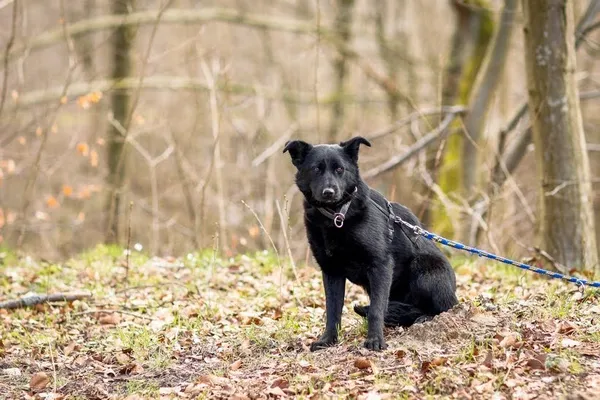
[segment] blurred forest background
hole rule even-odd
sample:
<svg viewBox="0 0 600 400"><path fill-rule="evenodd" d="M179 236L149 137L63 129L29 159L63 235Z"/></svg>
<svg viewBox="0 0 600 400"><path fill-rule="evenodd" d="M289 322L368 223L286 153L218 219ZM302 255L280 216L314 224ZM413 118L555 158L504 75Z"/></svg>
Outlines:
<svg viewBox="0 0 600 400"><path fill-rule="evenodd" d="M434 231L511 256L536 255L530 247L537 243L560 261L573 261L541 238L549 230L579 243L581 237L562 227L564 218L587 223L579 233L596 253L592 214L564 215L553 228L540 213L541 197L561 198L572 186L582 185L578 200L595 206L595 237L600 231L600 130L599 1L572 0L568 43L577 48L575 69L553 69L558 80L572 71L582 126L562 135L577 138L585 133L585 149L573 152L582 161L570 181L545 182L540 190L542 160L536 161L530 126L540 114L528 112L527 54L542 60L555 49L528 48L523 31L538 15L527 14L518 0L220 0L0 0L0 245L22 249L47 258L62 258L103 241L135 246L153 254L180 254L194 249L216 247L230 253L274 247L303 260L307 253L299 196L293 182L294 168L281 150L289 138L334 143L359 134L372 140L373 147L361 151L361 171L368 182L391 200L406 204ZM553 154L565 145L547 146L549 161L562 164ZM581 204L568 203L576 214Z"/></svg>

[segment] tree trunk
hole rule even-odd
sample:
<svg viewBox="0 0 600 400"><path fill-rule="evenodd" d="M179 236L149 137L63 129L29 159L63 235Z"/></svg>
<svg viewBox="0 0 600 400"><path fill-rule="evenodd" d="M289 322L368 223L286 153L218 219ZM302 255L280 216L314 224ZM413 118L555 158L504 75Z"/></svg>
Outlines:
<svg viewBox="0 0 600 400"><path fill-rule="evenodd" d="M122 192L125 175L125 139L120 130L111 124L109 125L108 164L109 173L107 179L108 186L110 190L106 213L108 219L106 237L106 243L119 243L119 218L121 206ZM122 25L117 27L112 37L112 57L113 61L112 78L116 81L126 78L131 74L132 60L130 55L134 33L132 26ZM128 91L113 91L111 98L112 112L114 120L127 132L129 121L128 121L131 99ZM114 15L128 15L132 10L134 0L112 0L112 11Z"/></svg>
<svg viewBox="0 0 600 400"><path fill-rule="evenodd" d="M478 149L481 144L486 118L499 84L501 82L505 64L508 60L507 55L514 26L518 0L505 0L499 27L496 34L485 62L478 77L476 86L469 101L469 111L465 120L465 129L469 139L463 141L462 176L463 192L469 196L477 185L479 166L479 153ZM475 244L478 221L462 224L461 241Z"/></svg>
<svg viewBox="0 0 600 400"><path fill-rule="evenodd" d="M542 247L559 262L572 268L585 269L598 269L598 260L595 237L589 164L586 148L575 76L575 50L572 2L568 0L523 0L525 23L525 55L529 97L528 105L532 119L532 130L540 183L540 231Z"/></svg>
<svg viewBox="0 0 600 400"><path fill-rule="evenodd" d="M482 65L494 32L494 19L487 0L471 0L462 2L453 1L460 18L459 22L467 23L472 48L460 69L461 71L459 82L448 81L444 85L443 93L444 101L448 101L452 99L460 104L467 104L476 80L479 71ZM464 196L462 178L464 134L452 134L449 138L440 164L438 182L441 189L447 194L456 194ZM450 223L444 209L438 206L433 209L432 221L433 229L442 234L453 235ZM454 71L457 67L452 65L458 62L451 57L448 73L453 73L445 79L455 80L457 75ZM453 130L461 130L460 122L452 125L449 129ZM469 17L465 20L461 13L468 13ZM456 94L452 97L451 90L457 90Z"/></svg>
<svg viewBox="0 0 600 400"><path fill-rule="evenodd" d="M335 73L335 87L334 100L332 104L332 117L328 135L329 142L334 143L337 141L337 133L343 124L344 116L344 105L342 99L344 96L344 86L347 74L348 66L346 54L342 52L337 55L333 66ZM337 14L335 20L335 27L337 28L340 39L343 45L347 47L350 41L354 0L337 0Z"/></svg>

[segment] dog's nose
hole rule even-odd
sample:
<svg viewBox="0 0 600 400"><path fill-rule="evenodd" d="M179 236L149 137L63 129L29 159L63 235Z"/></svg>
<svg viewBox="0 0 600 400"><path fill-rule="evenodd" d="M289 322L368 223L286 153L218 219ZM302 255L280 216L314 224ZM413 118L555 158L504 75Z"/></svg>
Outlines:
<svg viewBox="0 0 600 400"><path fill-rule="evenodd" d="M322 193L323 197L327 199L331 198L334 196L335 192L332 188L325 188Z"/></svg>

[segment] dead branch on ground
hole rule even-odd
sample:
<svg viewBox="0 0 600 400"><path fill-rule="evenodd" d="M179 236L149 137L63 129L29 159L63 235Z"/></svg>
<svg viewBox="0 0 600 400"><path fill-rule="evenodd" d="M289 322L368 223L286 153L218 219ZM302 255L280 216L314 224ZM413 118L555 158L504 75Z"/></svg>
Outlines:
<svg viewBox="0 0 600 400"><path fill-rule="evenodd" d="M47 295L30 295L24 296L18 299L10 300L4 302L0 302L0 309L14 309L31 307L36 305L45 303L68 302L84 299L92 297L91 293L87 292L81 292L79 293L59 293Z"/></svg>

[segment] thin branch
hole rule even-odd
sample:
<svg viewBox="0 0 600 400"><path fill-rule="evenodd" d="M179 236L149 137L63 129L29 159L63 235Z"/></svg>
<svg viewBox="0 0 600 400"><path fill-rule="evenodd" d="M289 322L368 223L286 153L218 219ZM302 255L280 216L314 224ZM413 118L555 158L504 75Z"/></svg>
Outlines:
<svg viewBox="0 0 600 400"><path fill-rule="evenodd" d="M319 30L323 32L329 32L323 27L317 27L309 21L305 21L247 13L233 9L223 8L203 8L201 9L174 9L165 11L161 18L161 24L199 24L211 22L221 22L242 25L257 28L274 30L298 34L314 34ZM111 30L121 26L154 24L161 10L147 10L131 13L125 16L115 15L106 15L72 23L67 31L68 35L72 37L103 30ZM32 39L27 43L11 50L8 56L9 60L26 52L48 47L61 41L63 37L62 29L59 28L42 34ZM2 57L3 62L6 57Z"/></svg>
<svg viewBox="0 0 600 400"><path fill-rule="evenodd" d="M5 301L6 302L0 302L0 309L14 309L31 307L40 304L45 303L66 302L70 302L92 297L91 293L85 292L80 292L78 293L59 293L47 295L31 295L22 297L18 299Z"/></svg>
<svg viewBox="0 0 600 400"><path fill-rule="evenodd" d="M380 139L395 132L399 129L414 122L416 120L432 115L461 112L465 111L465 106L444 106L442 107L430 108L417 111L402 119L401 119L385 128L382 128L367 134L364 136L370 141Z"/></svg>
<svg viewBox="0 0 600 400"><path fill-rule="evenodd" d="M278 151L289 138L291 136L298 131L298 125L294 122L276 141L267 148L258 156L251 162L252 167L256 167L262 164L266 160Z"/></svg>
<svg viewBox="0 0 600 400"><path fill-rule="evenodd" d="M375 82L387 93L412 104L407 96L400 91L391 78L379 72L357 52L344 43L336 29L329 29L323 26L319 20L317 26L309 21L305 21L241 12L237 10L225 8L213 8L211 9L181 9L167 10L160 16L162 24L198 24L212 22L222 22L246 26L254 28L274 30L296 34L317 35L318 39L330 44L343 56L356 63L366 76ZM68 34L73 37L95 31L113 29L121 26L149 24L154 23L161 11L150 10L131 13L125 16L111 15L84 20L70 25ZM3 56L0 61L4 62L29 51L50 46L60 41L62 37L60 30L52 30L34 38L26 44L12 50L7 56Z"/></svg>
<svg viewBox="0 0 600 400"><path fill-rule="evenodd" d="M454 111L447 114L438 126L415 143L403 154L394 156L379 166L375 167L363 174L363 179L371 179L383 173L391 170L399 166L420 152L437 139L445 137L449 132L448 127L457 116L466 112L466 109L457 107Z"/></svg>
<svg viewBox="0 0 600 400"><path fill-rule="evenodd" d="M87 82L79 82L71 84L67 91L63 94L64 87L54 87L20 94L15 105L21 108L29 107L44 103L57 102L64 96L72 99L93 92L106 92L116 90L138 89L139 85L139 78L130 77L119 80L104 79ZM265 98L275 100L283 100L300 104L314 104L314 93L310 92L288 91L282 91L277 88L262 87L257 85L251 86L228 82L217 82L215 89L220 92L224 92L233 94L253 96L259 93ZM210 92L209 87L204 79L198 79L174 76L150 76L144 78L141 88L146 90L201 91ZM386 103L385 98L360 97L349 94L345 94L342 100L346 102L371 103ZM334 101L329 96L318 99L319 104L328 105Z"/></svg>

